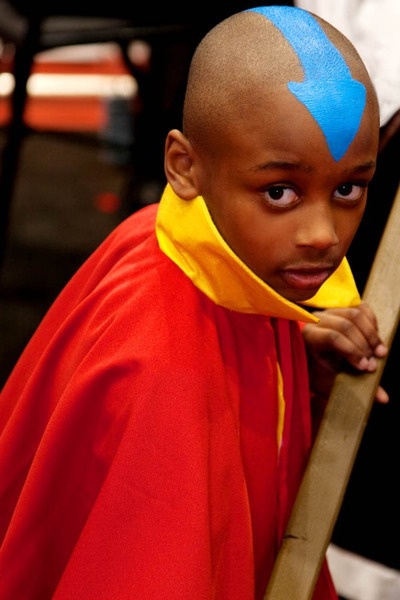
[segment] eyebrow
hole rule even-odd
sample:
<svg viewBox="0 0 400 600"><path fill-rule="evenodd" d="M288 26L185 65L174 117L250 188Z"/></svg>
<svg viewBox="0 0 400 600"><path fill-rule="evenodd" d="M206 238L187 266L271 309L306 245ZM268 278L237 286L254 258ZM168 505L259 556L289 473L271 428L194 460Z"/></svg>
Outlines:
<svg viewBox="0 0 400 600"><path fill-rule="evenodd" d="M254 166L253 171L262 171L270 169L300 169L306 171L311 171L311 168L304 165L299 162L294 162L274 160L275 161L270 161L263 163L258 164Z"/></svg>
<svg viewBox="0 0 400 600"><path fill-rule="evenodd" d="M376 161L369 161L367 162L359 165L353 168L349 169L348 170L349 173L361 173L369 171L372 169L376 168Z"/></svg>
<svg viewBox="0 0 400 600"><path fill-rule="evenodd" d="M305 172L310 172L312 171L311 167L306 166L299 162L279 161L270 161L256 165L252 170L255 172L262 171L270 169L286 169L292 170L299 169ZM376 161L369 161L367 162L348 169L347 172L350 174L367 172L376 167Z"/></svg>

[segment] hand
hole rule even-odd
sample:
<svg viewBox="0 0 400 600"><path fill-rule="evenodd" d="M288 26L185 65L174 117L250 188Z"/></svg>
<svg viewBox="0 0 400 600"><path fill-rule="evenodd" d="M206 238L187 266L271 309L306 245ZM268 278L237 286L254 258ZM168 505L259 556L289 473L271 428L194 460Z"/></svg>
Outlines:
<svg viewBox="0 0 400 600"><path fill-rule="evenodd" d="M339 309L328 309L313 312L319 319L318 323L305 325L302 330L309 357L310 367L310 381L312 393L328 398L336 374L343 366L343 361L360 372L374 372L377 367L377 359L386 356L388 349L379 337L377 320L371 308L365 303L361 303L359 306ZM376 400L382 403L387 403L389 399L386 391L379 387L376 396Z"/></svg>

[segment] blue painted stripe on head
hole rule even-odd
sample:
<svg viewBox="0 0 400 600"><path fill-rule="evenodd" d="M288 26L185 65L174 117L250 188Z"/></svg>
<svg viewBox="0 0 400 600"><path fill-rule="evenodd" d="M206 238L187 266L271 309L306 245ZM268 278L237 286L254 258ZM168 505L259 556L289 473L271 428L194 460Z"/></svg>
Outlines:
<svg viewBox="0 0 400 600"><path fill-rule="evenodd" d="M254 8L247 11L259 13L268 19L281 31L296 53L304 71L304 82L288 82L288 88L307 109L318 124L324 135L333 158L338 162L345 154L358 131L366 102L366 91L363 84L353 79L350 71L342 55L325 34L319 24L310 13L296 7L284 6L268 6Z"/></svg>

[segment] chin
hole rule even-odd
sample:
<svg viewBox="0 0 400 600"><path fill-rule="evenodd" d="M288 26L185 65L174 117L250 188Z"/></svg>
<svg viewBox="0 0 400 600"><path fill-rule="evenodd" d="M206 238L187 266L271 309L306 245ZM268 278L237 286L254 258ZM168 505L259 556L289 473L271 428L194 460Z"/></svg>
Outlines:
<svg viewBox="0 0 400 600"><path fill-rule="evenodd" d="M285 293L281 293L281 295L291 302L296 303L301 303L309 300L315 296L319 290L319 288L315 288L311 290L297 290L294 292Z"/></svg>

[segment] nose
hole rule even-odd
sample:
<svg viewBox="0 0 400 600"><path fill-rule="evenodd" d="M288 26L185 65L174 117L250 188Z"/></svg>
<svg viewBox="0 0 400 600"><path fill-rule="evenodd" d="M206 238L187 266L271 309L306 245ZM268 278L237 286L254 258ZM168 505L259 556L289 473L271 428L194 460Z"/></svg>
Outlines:
<svg viewBox="0 0 400 600"><path fill-rule="evenodd" d="M330 248L338 244L339 240L336 231L334 218L332 209L327 203L321 202L317 202L302 212L297 233L297 245L302 246L307 246L322 250Z"/></svg>

